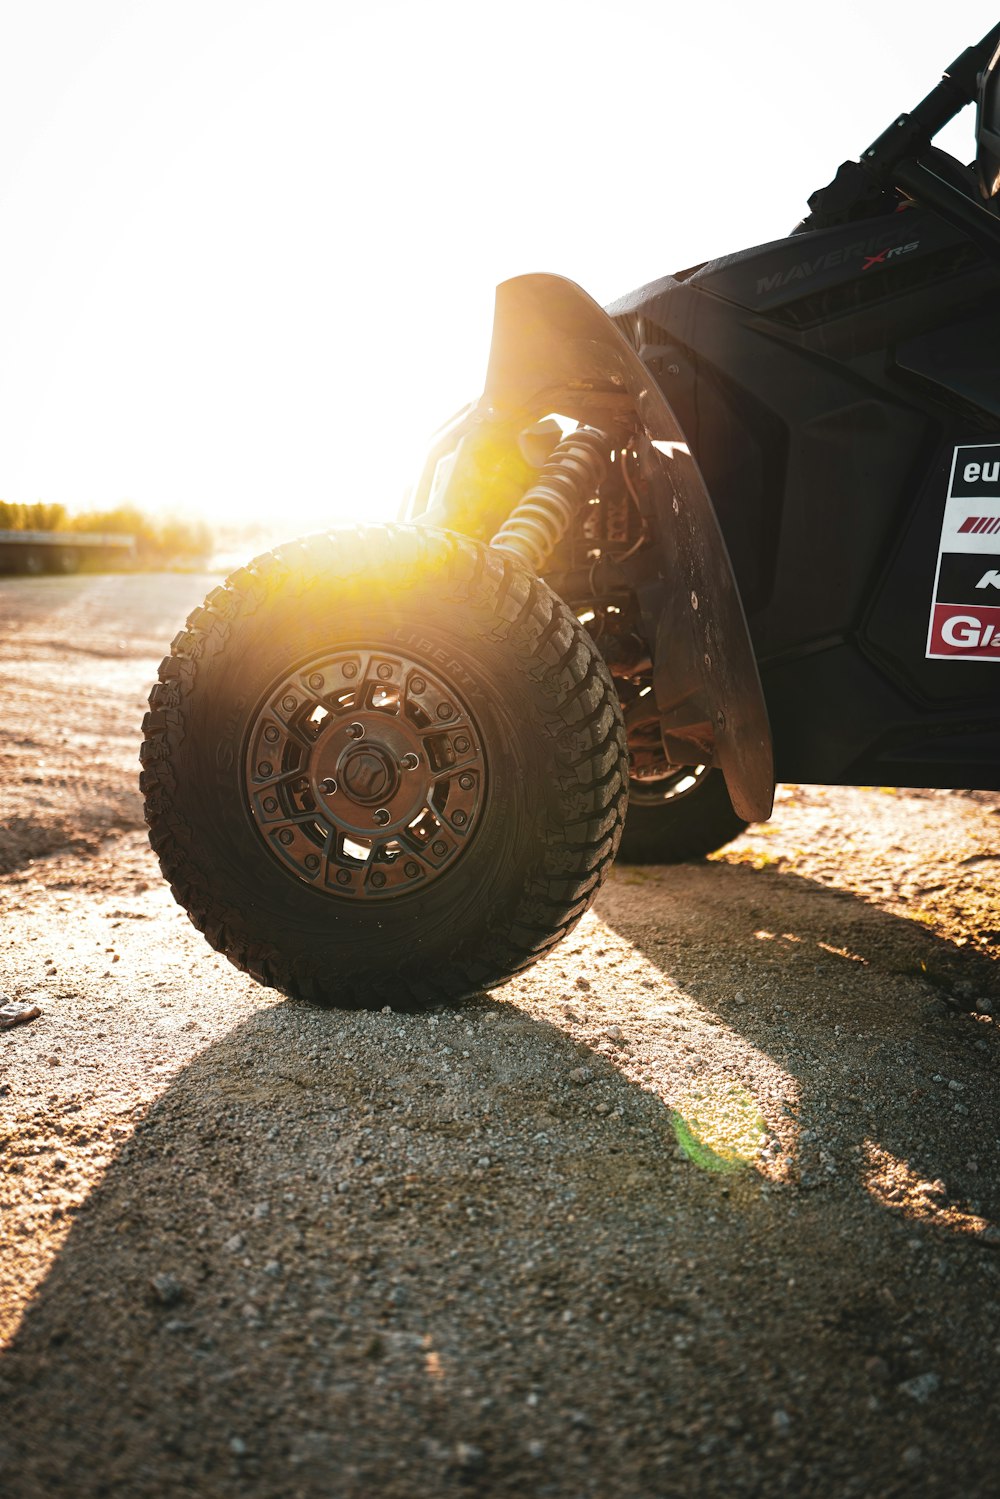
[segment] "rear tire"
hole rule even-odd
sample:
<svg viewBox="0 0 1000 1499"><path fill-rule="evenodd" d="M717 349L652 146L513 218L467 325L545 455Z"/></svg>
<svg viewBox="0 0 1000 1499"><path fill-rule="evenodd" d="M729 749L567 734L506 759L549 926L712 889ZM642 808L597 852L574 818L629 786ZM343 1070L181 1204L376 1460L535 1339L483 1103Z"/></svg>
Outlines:
<svg viewBox="0 0 1000 1499"><path fill-rule="evenodd" d="M698 767L671 767L672 773L652 781L632 780L627 818L618 856L622 862L640 864L672 864L699 859L731 842L749 825L734 812L722 772Z"/></svg>
<svg viewBox="0 0 1000 1499"><path fill-rule="evenodd" d="M543 956L587 910L616 854L624 818L627 772L624 728L614 685L589 635L549 588L514 561L457 536L418 528L369 527L309 537L257 559L211 593L174 641L152 693L144 727L142 786L151 841L175 896L212 945L260 981L294 995L337 1005L423 1004L495 986Z"/></svg>

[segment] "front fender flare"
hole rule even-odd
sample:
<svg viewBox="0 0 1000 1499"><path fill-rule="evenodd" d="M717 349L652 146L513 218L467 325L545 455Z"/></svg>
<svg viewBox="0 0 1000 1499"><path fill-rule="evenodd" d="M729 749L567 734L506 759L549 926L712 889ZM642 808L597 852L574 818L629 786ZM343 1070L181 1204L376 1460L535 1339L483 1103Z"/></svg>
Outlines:
<svg viewBox="0 0 1000 1499"><path fill-rule="evenodd" d="M602 413L634 415L659 459L650 485L661 546L662 592L653 642L654 696L665 746L672 759L683 745L722 769L736 814L750 821L765 820L772 810L774 786L772 744L767 712L743 607L712 501L677 417L654 379L603 309L571 280L536 273L507 280L497 288L493 335L485 388L474 417L485 425L518 423L554 410L585 422Z"/></svg>

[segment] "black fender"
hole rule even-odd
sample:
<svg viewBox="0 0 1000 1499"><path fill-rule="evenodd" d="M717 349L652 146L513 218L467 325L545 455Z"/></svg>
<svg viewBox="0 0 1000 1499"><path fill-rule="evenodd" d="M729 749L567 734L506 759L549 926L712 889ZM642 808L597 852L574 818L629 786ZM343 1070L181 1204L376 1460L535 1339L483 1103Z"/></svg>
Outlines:
<svg viewBox="0 0 1000 1499"><path fill-rule="evenodd" d="M653 377L601 307L573 282L555 275L535 274L509 279L497 288L492 344L483 396L450 430L450 439L516 429L554 411L598 426L620 419L639 424L650 444L649 486L660 543L662 588L653 611L654 698L667 755L676 763L711 763L722 769L735 811L750 822L766 819L772 810L774 785L772 746L768 716L740 595L712 501L677 417Z"/></svg>

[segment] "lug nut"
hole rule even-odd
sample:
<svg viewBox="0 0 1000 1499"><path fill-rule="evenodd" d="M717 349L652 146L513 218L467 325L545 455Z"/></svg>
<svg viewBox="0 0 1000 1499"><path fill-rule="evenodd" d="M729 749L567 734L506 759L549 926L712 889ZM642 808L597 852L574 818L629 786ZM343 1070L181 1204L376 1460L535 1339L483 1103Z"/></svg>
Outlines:
<svg viewBox="0 0 1000 1499"><path fill-rule="evenodd" d="M371 877L371 883L374 887L379 888L383 887L386 882L386 877L384 873L380 871L374 871Z"/></svg>
<svg viewBox="0 0 1000 1499"><path fill-rule="evenodd" d="M347 661L342 666L342 674L347 678L352 678L356 676L358 669L357 665L353 662Z"/></svg>
<svg viewBox="0 0 1000 1499"><path fill-rule="evenodd" d="M378 665L377 672L377 676L381 679L385 680L391 677L392 673L392 669L390 665L386 663Z"/></svg>
<svg viewBox="0 0 1000 1499"><path fill-rule="evenodd" d="M337 883L344 885L349 884L351 879L350 873L345 869L339 869L336 876Z"/></svg>
<svg viewBox="0 0 1000 1499"><path fill-rule="evenodd" d="M440 703L437 709L437 716L443 720L448 720L454 716L454 709L448 702Z"/></svg>
<svg viewBox="0 0 1000 1499"><path fill-rule="evenodd" d="M438 840L432 846L432 851L436 856L441 857L447 853L447 844L443 841Z"/></svg>
<svg viewBox="0 0 1000 1499"><path fill-rule="evenodd" d="M365 729L363 725L355 722L348 726L347 732L350 737L354 739L359 739L363 737L365 733Z"/></svg>
<svg viewBox="0 0 1000 1499"><path fill-rule="evenodd" d="M466 753L470 746L468 738L461 736L456 738L454 747L457 753Z"/></svg>
<svg viewBox="0 0 1000 1499"><path fill-rule="evenodd" d="M323 688L324 684L324 677L319 673L312 673L308 679L308 684L310 688L317 691Z"/></svg>
<svg viewBox="0 0 1000 1499"><path fill-rule="evenodd" d="M466 773L459 777L459 785L462 789L469 790L474 786L474 777L471 775Z"/></svg>
<svg viewBox="0 0 1000 1499"><path fill-rule="evenodd" d="M272 814L277 811L278 807L277 799L269 797L264 800L263 806L266 813Z"/></svg>
<svg viewBox="0 0 1000 1499"><path fill-rule="evenodd" d="M279 841L284 845L289 845L293 840L293 834L291 830L286 827L279 832L278 837Z"/></svg>
<svg viewBox="0 0 1000 1499"><path fill-rule="evenodd" d="M416 694L420 694L424 692L426 688L426 682L420 677L415 677L411 679L409 686L412 693Z"/></svg>
<svg viewBox="0 0 1000 1499"><path fill-rule="evenodd" d="M321 783L321 789L325 794L330 795L336 793L338 786L337 781L331 777L327 777Z"/></svg>
<svg viewBox="0 0 1000 1499"><path fill-rule="evenodd" d="M463 827L467 821L467 814L463 811L459 810L454 813L452 820L455 827Z"/></svg>
<svg viewBox="0 0 1000 1499"><path fill-rule="evenodd" d="M273 768L270 762L262 761L257 765L257 774L263 777L271 776Z"/></svg>
<svg viewBox="0 0 1000 1499"><path fill-rule="evenodd" d="M282 708L287 712L291 712L296 706L297 700L294 696L289 694L282 699Z"/></svg>
<svg viewBox="0 0 1000 1499"><path fill-rule="evenodd" d="M399 762L400 768L404 770L413 770L417 768L419 764L419 757L414 753L411 752L404 755Z"/></svg>
<svg viewBox="0 0 1000 1499"><path fill-rule="evenodd" d="M269 743L276 743L280 737L280 732L276 726L270 725L265 729L264 736L265 740Z"/></svg>
<svg viewBox="0 0 1000 1499"><path fill-rule="evenodd" d="M308 855L304 861L307 868L312 871L316 871L319 867L320 859L315 855Z"/></svg>
<svg viewBox="0 0 1000 1499"><path fill-rule="evenodd" d="M391 818L391 814L386 808L378 808L373 814L375 822L381 826L387 825Z"/></svg>
<svg viewBox="0 0 1000 1499"><path fill-rule="evenodd" d="M404 867L404 874L409 878L416 878L420 872L420 866L413 862L409 862Z"/></svg>

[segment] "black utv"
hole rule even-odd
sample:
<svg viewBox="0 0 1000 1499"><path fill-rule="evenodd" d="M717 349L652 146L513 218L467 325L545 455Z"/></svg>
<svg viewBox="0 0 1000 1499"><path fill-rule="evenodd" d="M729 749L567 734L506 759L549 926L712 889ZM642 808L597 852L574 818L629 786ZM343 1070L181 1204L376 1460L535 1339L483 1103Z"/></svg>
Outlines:
<svg viewBox="0 0 1000 1499"><path fill-rule="evenodd" d="M420 1003L491 987L544 955L587 909L615 856L660 863L702 855L770 813L775 781L1000 789L1000 279L1000 25L951 65L939 85L810 200L810 214L791 236L662 278L602 310L571 282L540 274L501 284L485 392L439 434L401 524L337 530L295 541L237 571L192 614L163 662L145 723L142 782L152 842L176 897L211 944L265 984L331 1004ZM933 136L968 102L977 102L977 162L968 168L932 146Z"/></svg>

